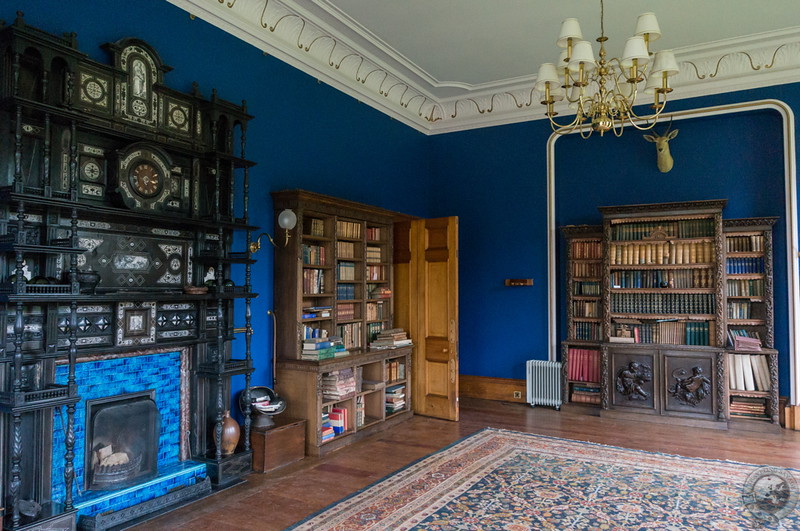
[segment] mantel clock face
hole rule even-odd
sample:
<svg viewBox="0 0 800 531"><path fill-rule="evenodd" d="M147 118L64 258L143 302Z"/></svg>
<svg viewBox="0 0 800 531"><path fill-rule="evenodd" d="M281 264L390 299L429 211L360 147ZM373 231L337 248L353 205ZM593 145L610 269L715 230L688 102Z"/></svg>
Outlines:
<svg viewBox="0 0 800 531"><path fill-rule="evenodd" d="M135 167L130 170L129 178L133 189L137 194L144 198L150 198L156 196L163 187L163 176L155 166L148 162L140 162Z"/></svg>
<svg viewBox="0 0 800 531"><path fill-rule="evenodd" d="M171 164L164 155L153 149L139 146L122 154L119 163L119 191L126 206L134 210L151 211L162 211L170 195L172 175L170 170Z"/></svg>

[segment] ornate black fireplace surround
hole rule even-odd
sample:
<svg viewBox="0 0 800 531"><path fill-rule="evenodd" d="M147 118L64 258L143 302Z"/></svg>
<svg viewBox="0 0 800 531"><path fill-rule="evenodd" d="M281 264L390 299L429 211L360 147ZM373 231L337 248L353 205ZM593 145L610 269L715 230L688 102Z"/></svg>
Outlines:
<svg viewBox="0 0 800 531"><path fill-rule="evenodd" d="M151 440L157 436L158 416L149 397L125 397L120 403L98 402L88 403L87 455L76 455L77 417L87 406L78 391L74 367L86 358L137 352L186 351L190 398L187 412L189 459L204 464L215 486L231 484L250 471L249 416L245 418L242 447L231 456L221 456L222 419L231 397L230 377L243 374L248 390L252 371L250 299L255 297L250 284L251 257L247 249L255 227L248 225L249 161L245 159L246 128L251 117L244 106L221 100L213 90L210 98L203 97L198 87L188 94L168 88L163 79L170 69L147 43L131 38L105 45L112 64L94 62L77 49L75 34L52 35L27 25L20 12L13 24L0 23L0 330L0 499L4 503L3 529L76 528L76 492L118 488L153 476ZM55 427L63 431L64 457L54 466ZM242 324L234 325L234 301L241 298L246 305ZM234 330L243 332L244 340L235 358L231 346ZM243 252L231 251L234 231L243 231ZM86 483L76 481L76 461L85 463ZM63 483L55 488L51 471L63 469ZM56 381L56 365L68 367L65 381ZM243 190L236 193L235 182L243 182Z"/></svg>

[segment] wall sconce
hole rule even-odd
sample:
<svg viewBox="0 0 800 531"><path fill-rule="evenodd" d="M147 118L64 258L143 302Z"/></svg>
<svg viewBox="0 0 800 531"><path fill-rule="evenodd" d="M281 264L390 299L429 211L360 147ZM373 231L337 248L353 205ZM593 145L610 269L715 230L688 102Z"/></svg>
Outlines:
<svg viewBox="0 0 800 531"><path fill-rule="evenodd" d="M290 209L284 209L278 216L278 223L279 227L284 229L285 233L285 239L282 247L287 247L290 236L290 231L296 226L297 220L296 214ZM267 233L261 233L255 241L249 244L249 250L251 254L257 252L261 247L261 240L265 235L273 245L273 246L278 247L278 245L272 237Z"/></svg>

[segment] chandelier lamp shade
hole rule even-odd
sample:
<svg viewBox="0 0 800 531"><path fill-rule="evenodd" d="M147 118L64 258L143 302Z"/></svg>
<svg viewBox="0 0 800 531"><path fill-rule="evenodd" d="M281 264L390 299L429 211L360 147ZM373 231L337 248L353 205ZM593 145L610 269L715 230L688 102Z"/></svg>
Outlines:
<svg viewBox="0 0 800 531"><path fill-rule="evenodd" d="M650 51L650 44L661 37L661 31L654 13L645 13L639 16L634 35L626 41L621 58L607 59L603 1L601 1L599 49L600 55L596 56L591 42L584 40L577 18L568 18L563 21L556 45L563 49L557 63L545 63L540 66L534 88L542 95L542 104L546 106L546 114L555 133L566 134L578 130L582 137L587 138L595 131L601 135L609 131L620 137L627 123L639 130L652 129L666 105L667 95L672 91L668 79L680 71L672 50L654 52ZM568 107L576 112L572 122L560 124L554 118L558 114L554 109L554 103L566 100ZM652 112L647 115L637 115L633 108L645 99L638 96L642 93L652 97Z"/></svg>

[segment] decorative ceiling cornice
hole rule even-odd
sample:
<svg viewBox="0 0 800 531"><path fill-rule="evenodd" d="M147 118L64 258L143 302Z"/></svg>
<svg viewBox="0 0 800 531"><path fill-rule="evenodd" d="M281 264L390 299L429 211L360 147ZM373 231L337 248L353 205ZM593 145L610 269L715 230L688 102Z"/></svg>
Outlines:
<svg viewBox="0 0 800 531"><path fill-rule="evenodd" d="M439 97L434 86L414 69L374 46L366 39L342 35L328 24L295 6L289 6L277 0L167 0L173 4L242 40L394 118L426 134L435 134L545 118L544 107L540 105L540 94L533 90L535 75L474 89L464 88L459 96ZM675 91L669 96L672 100L794 82L800 79L800 28L792 28L674 50L681 72L670 81ZM571 113L564 107L556 110L565 116Z"/></svg>

